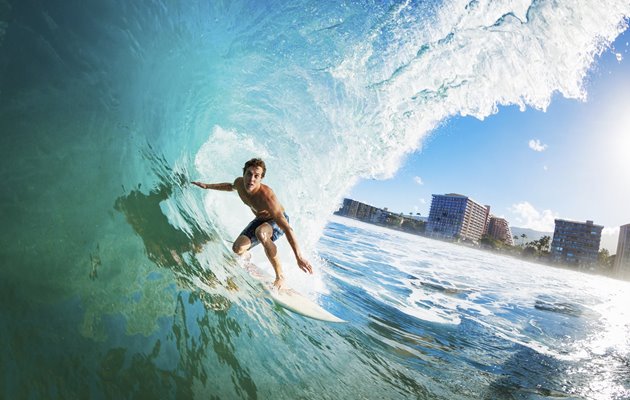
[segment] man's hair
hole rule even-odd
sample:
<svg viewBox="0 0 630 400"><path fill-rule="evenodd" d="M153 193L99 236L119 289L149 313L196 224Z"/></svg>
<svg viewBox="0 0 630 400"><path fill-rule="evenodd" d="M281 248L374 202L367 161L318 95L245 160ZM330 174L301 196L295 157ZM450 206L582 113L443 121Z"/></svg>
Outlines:
<svg viewBox="0 0 630 400"><path fill-rule="evenodd" d="M262 169L262 177L264 178L266 171L266 167L265 163L262 159L258 158L253 158L248 161L245 164L243 168L243 174L245 174L246 170L250 167L261 167Z"/></svg>

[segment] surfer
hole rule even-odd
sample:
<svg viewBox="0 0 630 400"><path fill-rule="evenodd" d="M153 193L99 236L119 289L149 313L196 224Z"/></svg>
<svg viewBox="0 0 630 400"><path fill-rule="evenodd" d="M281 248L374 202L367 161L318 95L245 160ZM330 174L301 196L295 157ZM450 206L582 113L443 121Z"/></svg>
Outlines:
<svg viewBox="0 0 630 400"><path fill-rule="evenodd" d="M285 281L275 243L278 238L285 234L290 245L295 255L298 267L305 272L312 274L312 268L310 264L302 255L294 232L289 224L289 218L283 207L277 199L271 188L261 183L266 173L266 166L263 160L254 158L245 163L243 170L243 176L235 179L233 183L219 183L211 184L194 181L190 183L202 188L223 191L232 191L236 190L243 203L250 207L256 218L250 222L234 242L232 249L239 256L245 255L248 250L261 243L270 262L274 269L276 276L273 286L279 290Z"/></svg>

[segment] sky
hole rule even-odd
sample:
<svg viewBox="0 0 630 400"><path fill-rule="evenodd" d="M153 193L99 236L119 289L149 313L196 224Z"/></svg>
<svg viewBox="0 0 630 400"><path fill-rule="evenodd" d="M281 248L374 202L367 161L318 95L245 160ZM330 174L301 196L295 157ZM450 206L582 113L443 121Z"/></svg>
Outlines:
<svg viewBox="0 0 630 400"><path fill-rule="evenodd" d="M516 106L499 108L499 112L481 121L473 117L459 117L451 119L425 139L420 150L408 156L395 176L386 180L365 180L358 183L347 197L381 208L387 207L390 211L428 215L433 194L457 193L465 195L484 205L491 205L491 214L508 219L511 226L553 233L555 218L579 221L592 220L595 224L604 226L601 248L606 248L615 254L619 225L630 224L630 29L626 29L609 48L597 58L585 80L587 99L583 101L555 96L546 111L530 109L521 112Z"/></svg>

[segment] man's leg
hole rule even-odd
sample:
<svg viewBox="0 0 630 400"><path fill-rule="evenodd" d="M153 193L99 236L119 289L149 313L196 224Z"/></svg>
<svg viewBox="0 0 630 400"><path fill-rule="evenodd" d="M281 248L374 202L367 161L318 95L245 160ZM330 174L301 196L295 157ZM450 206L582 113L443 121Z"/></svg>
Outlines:
<svg viewBox="0 0 630 400"><path fill-rule="evenodd" d="M252 243L250 239L246 236L244 235L240 235L235 241L233 244L232 249L237 255L242 256L247 256L247 250L251 247Z"/></svg>
<svg viewBox="0 0 630 400"><path fill-rule="evenodd" d="M242 257L248 262L251 258L251 254L247 251L251 246L251 240L247 236L243 235L239 235L233 244L232 249L235 254ZM233 281L232 276L227 279L227 286L228 290L238 290L238 286Z"/></svg>
<svg viewBox="0 0 630 400"><path fill-rule="evenodd" d="M279 259L277 255L277 248L275 244L272 240L273 230L270 224L265 223L256 228L256 236L263 246L266 254L273 267L276 274L276 278L273 285L276 288L281 288L284 281L284 277Z"/></svg>

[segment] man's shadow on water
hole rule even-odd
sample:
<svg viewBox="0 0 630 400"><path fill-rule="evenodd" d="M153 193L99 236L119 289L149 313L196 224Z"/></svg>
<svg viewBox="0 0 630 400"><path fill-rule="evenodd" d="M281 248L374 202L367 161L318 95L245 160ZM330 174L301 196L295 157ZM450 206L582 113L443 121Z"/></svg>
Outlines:
<svg viewBox="0 0 630 400"><path fill-rule="evenodd" d="M257 399L257 388L247 369L242 366L235 354L235 347L231 339L232 335L240 335L241 329L237 321L227 314L231 302L222 295L208 292L197 287L192 278L197 277L212 289L222 284L210 270L204 270L195 255L201 251L204 244L220 238L203 230L191 215L181 210L182 218L189 224L189 233L173 226L159 205L173 195L173 190L187 184L186 178L177 174L172 182L166 178L147 194L142 192L140 186L115 200L114 209L124 214L127 221L142 240L148 258L159 267L173 270L179 285L190 290L189 297L181 293L177 297L177 307L172 328L174 339L181 356L181 367L186 371L183 375L158 369L155 364L160 352L161 343L158 339L152 354L128 354L128 349L122 347L111 349L101 363L99 373L107 394L112 397L126 397L143 394L151 397L174 391L180 397L191 397L195 379L209 385L211 375L204 364L210 345L220 361L231 367L234 389L242 398ZM198 299L209 309L214 311L216 319L211 324L208 315L200 319L194 308L188 310L187 305L192 299ZM199 328L198 333L188 331L189 320L195 320ZM236 290L236 286L228 279L227 290ZM125 361L131 359L131 364L128 368L124 367ZM189 339L198 334L198 342ZM195 316L186 316L189 311Z"/></svg>
<svg viewBox="0 0 630 400"><path fill-rule="evenodd" d="M204 244L210 241L219 239L205 231L199 226L191 216L184 213L183 217L190 227L190 232L186 232L173 226L161 209L160 204L171 196L175 187L180 187L188 182L183 175L175 175L177 182L171 181L162 181L147 194L143 193L140 185L129 193L116 199L114 209L124 214L127 221L142 240L144 245L147 257L158 266L174 271L179 284L196 292L206 305L214 310L227 309L230 302L224 297L217 294L211 294L201 290L193 284L193 280L195 276L211 288L217 287L220 283L213 272L204 269L194 255L201 251ZM228 289L235 289L232 283L228 280ZM187 258L185 254L193 255Z"/></svg>

